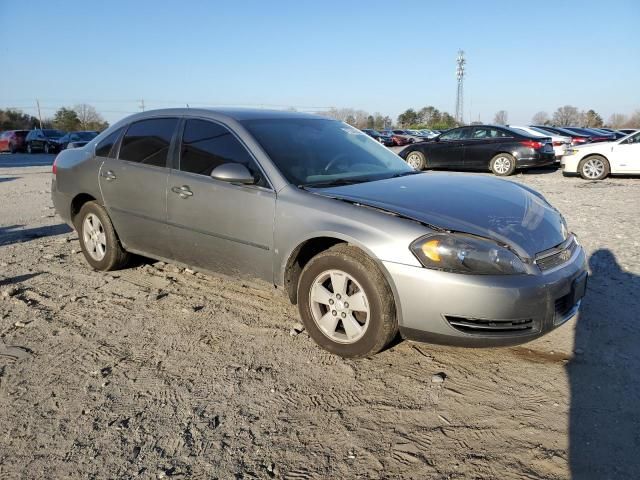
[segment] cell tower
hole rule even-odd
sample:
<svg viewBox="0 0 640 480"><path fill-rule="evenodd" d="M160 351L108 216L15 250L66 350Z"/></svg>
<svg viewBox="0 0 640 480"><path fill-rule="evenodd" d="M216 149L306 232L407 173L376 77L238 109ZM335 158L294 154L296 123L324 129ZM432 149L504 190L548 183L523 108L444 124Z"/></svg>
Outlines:
<svg viewBox="0 0 640 480"><path fill-rule="evenodd" d="M466 62L463 50L459 50L458 55L456 61L457 66L456 70L457 84L457 96L456 101L455 120L462 125L463 121L464 110L463 107L463 83L465 71L465 64Z"/></svg>

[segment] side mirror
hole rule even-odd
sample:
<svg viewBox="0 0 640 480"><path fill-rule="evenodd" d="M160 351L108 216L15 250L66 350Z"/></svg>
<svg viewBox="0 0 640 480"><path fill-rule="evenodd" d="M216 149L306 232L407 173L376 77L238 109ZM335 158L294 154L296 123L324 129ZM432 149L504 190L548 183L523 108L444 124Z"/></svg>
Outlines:
<svg viewBox="0 0 640 480"><path fill-rule="evenodd" d="M224 181L230 183L236 183L248 185L255 184L256 180L254 177L244 165L237 163L226 163L215 167L211 173L211 177L217 180Z"/></svg>

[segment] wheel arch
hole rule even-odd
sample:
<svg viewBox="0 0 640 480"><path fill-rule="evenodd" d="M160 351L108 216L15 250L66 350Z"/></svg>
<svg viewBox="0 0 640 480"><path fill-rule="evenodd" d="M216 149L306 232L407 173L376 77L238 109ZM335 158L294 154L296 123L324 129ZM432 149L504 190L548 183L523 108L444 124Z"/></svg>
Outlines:
<svg viewBox="0 0 640 480"><path fill-rule="evenodd" d="M398 323L401 324L402 315L398 292L391 276L380 260L375 256L371 250L355 238L336 232L319 232L298 242L296 246L291 250L287 256L281 271L282 275L281 280L288 297L292 304L297 304L297 295L298 283L302 270L311 258L337 244L346 244L359 249L372 260L380 270L391 290L393 295Z"/></svg>
<svg viewBox="0 0 640 480"><path fill-rule="evenodd" d="M71 221L75 224L75 218L80 211L83 205L91 201L97 201L97 199L91 195L86 193L78 193L72 200L70 206L70 217Z"/></svg>

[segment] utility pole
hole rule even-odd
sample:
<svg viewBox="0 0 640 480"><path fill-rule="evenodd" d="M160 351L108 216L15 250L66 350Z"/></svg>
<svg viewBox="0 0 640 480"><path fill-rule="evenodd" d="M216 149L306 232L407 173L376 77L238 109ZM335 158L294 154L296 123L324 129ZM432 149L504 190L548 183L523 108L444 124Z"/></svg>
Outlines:
<svg viewBox="0 0 640 480"><path fill-rule="evenodd" d="M39 101L40 100L36 99L37 108L38 112L38 116L39 122L40 130L42 130L42 122L40 106Z"/></svg>
<svg viewBox="0 0 640 480"><path fill-rule="evenodd" d="M463 105L463 83L465 72L465 67L466 61L463 50L459 50L458 55L456 61L457 66L456 70L457 84L457 93L455 115L455 120L460 124L464 124L463 118L464 114Z"/></svg>
<svg viewBox="0 0 640 480"><path fill-rule="evenodd" d="M140 107L143 112L145 111L145 106L144 99L141 99L140 102Z"/></svg>

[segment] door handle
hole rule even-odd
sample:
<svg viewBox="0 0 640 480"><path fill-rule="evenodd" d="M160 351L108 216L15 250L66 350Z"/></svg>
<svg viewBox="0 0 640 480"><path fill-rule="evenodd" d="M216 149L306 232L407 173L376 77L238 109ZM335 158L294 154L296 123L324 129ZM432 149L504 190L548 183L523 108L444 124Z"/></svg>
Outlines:
<svg viewBox="0 0 640 480"><path fill-rule="evenodd" d="M108 170L104 172L101 172L101 176L107 180L108 181L114 180L117 178L115 174L110 170Z"/></svg>
<svg viewBox="0 0 640 480"><path fill-rule="evenodd" d="M171 191L177 194L182 198L185 199L189 197L193 196L193 192L189 189L189 187L185 185L181 186L182 187L175 186L171 188Z"/></svg>

